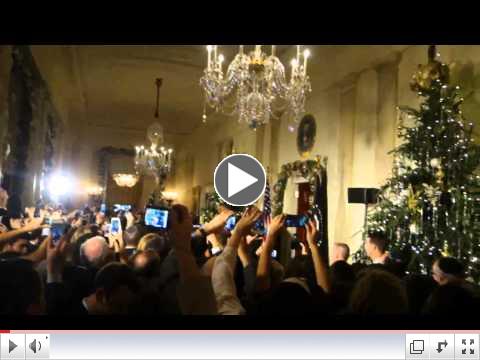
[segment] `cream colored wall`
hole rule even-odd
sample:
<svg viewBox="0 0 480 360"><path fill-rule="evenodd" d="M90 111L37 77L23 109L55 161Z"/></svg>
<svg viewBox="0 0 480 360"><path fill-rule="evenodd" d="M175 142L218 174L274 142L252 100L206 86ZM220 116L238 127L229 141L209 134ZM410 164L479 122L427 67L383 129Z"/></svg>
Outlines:
<svg viewBox="0 0 480 360"><path fill-rule="evenodd" d="M317 46L312 48L313 58L309 66L313 90L307 104L307 111L315 116L317 123L317 136L312 155L328 156L328 169L329 240L331 245L334 241L346 241L355 251L361 243L361 232L364 216L363 205L347 204L347 188L352 187L379 187L390 173L393 158L387 154L398 142L396 135L397 121L397 105L417 106L418 100L409 87L409 81L418 64L427 62L427 46L369 46L327 47ZM189 194L192 186L199 185L204 186L211 185L217 160L215 144L233 136L236 147L258 157L266 167L270 167L275 175L282 164L300 159L296 146L296 134L288 132L286 119L274 122L261 131L253 132L243 125L239 126L234 119L218 119L200 128L185 140L186 144L182 149L182 157L193 157L194 167L192 181L188 179L188 172L182 172L182 163L177 164L176 189L184 194L179 200L191 205ZM453 81L467 86L467 91L475 91L466 99L464 110L466 117L480 122L480 46L440 46L441 59L448 63L456 60L457 64L453 69Z"/></svg>
<svg viewBox="0 0 480 360"><path fill-rule="evenodd" d="M176 176L168 188L179 193L179 197L178 201L191 207L193 201L191 189L196 186L207 187L211 189L213 186L213 172L219 160L219 148L229 139L233 138L233 148L235 153L243 153L257 156L257 133L240 124L233 118L227 118L216 114L212 114L207 118L207 123L199 128L192 135L188 136L178 137L175 148L176 150Z"/></svg>

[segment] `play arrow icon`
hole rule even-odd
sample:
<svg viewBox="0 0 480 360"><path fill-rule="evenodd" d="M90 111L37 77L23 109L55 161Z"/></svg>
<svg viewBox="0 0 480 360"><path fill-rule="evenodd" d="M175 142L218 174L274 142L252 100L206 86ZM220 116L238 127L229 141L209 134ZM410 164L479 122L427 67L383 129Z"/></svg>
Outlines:
<svg viewBox="0 0 480 360"><path fill-rule="evenodd" d="M10 340L9 341L9 353L11 353L14 349L18 347L18 345L17 345L13 342Z"/></svg>
<svg viewBox="0 0 480 360"><path fill-rule="evenodd" d="M243 170L232 164L228 162L228 198L236 194L254 184L259 180Z"/></svg>
<svg viewBox="0 0 480 360"><path fill-rule="evenodd" d="M218 164L214 172L214 184L215 190L222 201L232 206L241 207L252 205L261 197L266 187L266 174L265 170L260 162L252 156L247 154L234 154L226 157Z"/></svg>

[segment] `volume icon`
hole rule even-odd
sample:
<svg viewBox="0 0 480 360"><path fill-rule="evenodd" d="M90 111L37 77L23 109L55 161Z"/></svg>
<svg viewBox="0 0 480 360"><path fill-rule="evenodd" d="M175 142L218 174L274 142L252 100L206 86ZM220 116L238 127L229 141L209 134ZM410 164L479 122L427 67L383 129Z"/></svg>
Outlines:
<svg viewBox="0 0 480 360"><path fill-rule="evenodd" d="M39 352L41 349L41 342L34 339L29 345L29 348L34 352L32 353L36 354L38 350Z"/></svg>

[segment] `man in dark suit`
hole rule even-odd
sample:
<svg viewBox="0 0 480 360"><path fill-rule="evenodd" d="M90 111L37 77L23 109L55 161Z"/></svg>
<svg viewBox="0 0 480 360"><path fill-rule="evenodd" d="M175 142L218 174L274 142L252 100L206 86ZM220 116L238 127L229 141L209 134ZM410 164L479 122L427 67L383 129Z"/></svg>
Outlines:
<svg viewBox="0 0 480 360"><path fill-rule="evenodd" d="M384 233L378 232L369 233L365 242L365 250L367 255L370 259L374 265L383 267L390 272L399 277L403 277L405 273L403 265L400 261L397 261L391 257L389 252L387 250L388 240Z"/></svg>

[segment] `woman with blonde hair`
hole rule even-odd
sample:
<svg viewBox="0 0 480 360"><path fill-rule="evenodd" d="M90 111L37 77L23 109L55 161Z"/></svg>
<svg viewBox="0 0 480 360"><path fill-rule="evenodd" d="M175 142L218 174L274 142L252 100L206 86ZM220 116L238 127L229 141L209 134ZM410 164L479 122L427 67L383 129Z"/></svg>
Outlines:
<svg viewBox="0 0 480 360"><path fill-rule="evenodd" d="M167 255L170 249L170 245L167 236L156 233L148 233L141 238L138 244L137 249L139 251L145 251L152 250L159 254L163 259Z"/></svg>

